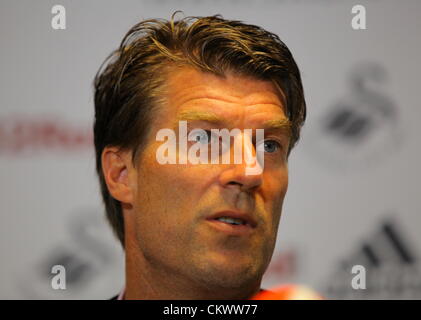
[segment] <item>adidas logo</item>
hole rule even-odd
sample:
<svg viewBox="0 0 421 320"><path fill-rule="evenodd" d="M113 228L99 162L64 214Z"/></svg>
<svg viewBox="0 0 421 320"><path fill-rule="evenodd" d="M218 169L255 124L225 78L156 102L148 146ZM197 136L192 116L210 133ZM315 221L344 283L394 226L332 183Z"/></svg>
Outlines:
<svg viewBox="0 0 421 320"><path fill-rule="evenodd" d="M421 299L421 272L417 258L414 250L395 221L385 221L377 232L370 238L362 243L358 250L347 259L341 262L338 269L328 278L325 293L325 297L333 299ZM351 281L354 276L351 272L353 265L361 265L365 267L366 271L366 289L355 290L351 285Z"/></svg>

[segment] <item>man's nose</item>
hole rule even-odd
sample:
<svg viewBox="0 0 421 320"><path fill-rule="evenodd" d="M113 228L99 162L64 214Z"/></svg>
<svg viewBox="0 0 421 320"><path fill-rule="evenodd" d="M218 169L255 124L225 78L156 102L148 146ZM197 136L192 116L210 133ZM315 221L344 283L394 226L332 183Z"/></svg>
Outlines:
<svg viewBox="0 0 421 320"><path fill-rule="evenodd" d="M263 165L259 156L256 152L256 149L250 136L242 132L234 141L234 143L231 147L230 154L230 162L223 171L220 176L221 185L228 187L237 186L242 191L246 191L248 192L256 189L263 183ZM240 150L242 150L240 163L234 163L234 153Z"/></svg>

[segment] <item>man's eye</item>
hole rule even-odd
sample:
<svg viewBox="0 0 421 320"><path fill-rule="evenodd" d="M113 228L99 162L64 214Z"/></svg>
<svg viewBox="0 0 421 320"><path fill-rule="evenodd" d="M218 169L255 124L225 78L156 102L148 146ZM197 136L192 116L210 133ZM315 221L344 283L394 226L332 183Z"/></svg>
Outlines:
<svg viewBox="0 0 421 320"><path fill-rule="evenodd" d="M201 130L193 130L190 134L190 136L193 136L194 141L203 144L209 144L211 141L211 133L209 130L205 130L199 129Z"/></svg>
<svg viewBox="0 0 421 320"><path fill-rule="evenodd" d="M273 153L281 149L281 147L280 143L274 140L267 140L265 141L264 142L264 151L269 153Z"/></svg>

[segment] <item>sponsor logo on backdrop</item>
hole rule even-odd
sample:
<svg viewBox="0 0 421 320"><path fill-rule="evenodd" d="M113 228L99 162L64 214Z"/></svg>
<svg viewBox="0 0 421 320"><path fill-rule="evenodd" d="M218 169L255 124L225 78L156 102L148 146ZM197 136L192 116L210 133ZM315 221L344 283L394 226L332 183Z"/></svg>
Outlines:
<svg viewBox="0 0 421 320"><path fill-rule="evenodd" d="M11 155L34 154L42 152L53 152L74 151L93 150L93 145L92 128L90 124L85 125L77 123L73 123L65 119L51 116L32 116L15 115L11 116L0 116L0 155Z"/></svg>
<svg viewBox="0 0 421 320"><path fill-rule="evenodd" d="M396 220L388 220L382 222L378 230L370 237L362 242L350 256L342 261L327 279L324 286L326 288L325 293L328 298L345 299L421 299L421 269L415 248L407 235ZM352 278L355 276L350 272L355 265L363 266L365 270L365 286L364 290L355 290L352 285Z"/></svg>
<svg viewBox="0 0 421 320"><path fill-rule="evenodd" d="M124 279L118 279L124 275L121 264L123 260L123 255L118 253L119 245L116 240L111 237L111 233L108 226L102 218L102 213L91 210L80 210L71 214L65 225L65 237L60 237L60 241L52 242L50 248L45 250L45 253L25 269L24 275L18 276L15 281L17 290L21 292L22 298L35 299L76 299L109 298L116 294L124 283ZM98 292L102 292L102 296L98 296ZM58 239L55 235L54 239Z"/></svg>
<svg viewBox="0 0 421 320"><path fill-rule="evenodd" d="M319 119L309 124L308 133L303 139L303 143L308 151L318 159L320 163L330 168L339 169L343 171L355 169L368 168L374 165L378 165L392 156L400 149L402 142L402 132L398 109L387 87L387 72L382 66L376 63L361 63L353 69L350 75L349 87L346 94L341 97L335 98L336 102L332 103L321 115Z"/></svg>

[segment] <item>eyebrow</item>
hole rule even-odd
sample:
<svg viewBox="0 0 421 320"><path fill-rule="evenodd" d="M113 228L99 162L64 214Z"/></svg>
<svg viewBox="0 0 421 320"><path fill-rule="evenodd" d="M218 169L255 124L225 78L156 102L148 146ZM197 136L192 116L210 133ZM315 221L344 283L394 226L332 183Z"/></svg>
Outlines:
<svg viewBox="0 0 421 320"><path fill-rule="evenodd" d="M176 121L203 121L211 123L220 125L221 124L225 124L226 120L222 118L211 112L204 111L200 111L188 110L189 111L184 111L179 114ZM281 130L286 132L290 137L292 128L292 124L290 120L286 118L282 118L280 119L273 119L265 121L262 125L261 128L265 130Z"/></svg>
<svg viewBox="0 0 421 320"><path fill-rule="evenodd" d="M280 119L272 119L264 122L262 126L264 130L280 130L284 132L290 137L292 134L292 125L291 121L287 118L284 118Z"/></svg>
<svg viewBox="0 0 421 320"><path fill-rule="evenodd" d="M201 111L183 111L178 115L177 120L180 121L186 120L187 121L204 121L217 124L224 123L225 123L225 121L213 113L209 112Z"/></svg>

